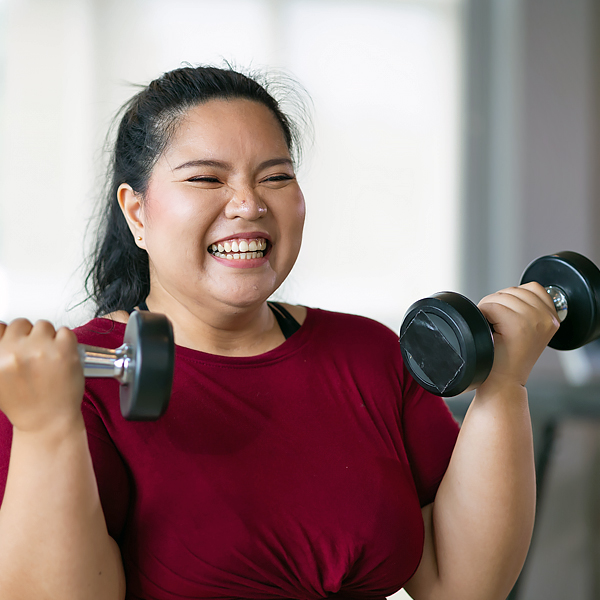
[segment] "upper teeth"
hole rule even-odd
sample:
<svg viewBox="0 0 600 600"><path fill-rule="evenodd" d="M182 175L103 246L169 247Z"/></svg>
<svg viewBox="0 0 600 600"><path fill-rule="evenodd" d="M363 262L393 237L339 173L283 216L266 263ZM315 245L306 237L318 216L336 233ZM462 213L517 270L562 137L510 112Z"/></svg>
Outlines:
<svg viewBox="0 0 600 600"><path fill-rule="evenodd" d="M213 253L242 253L262 251L266 250L267 245L267 241L261 237L257 239L241 239L223 242L223 243L212 244L210 249L211 249Z"/></svg>

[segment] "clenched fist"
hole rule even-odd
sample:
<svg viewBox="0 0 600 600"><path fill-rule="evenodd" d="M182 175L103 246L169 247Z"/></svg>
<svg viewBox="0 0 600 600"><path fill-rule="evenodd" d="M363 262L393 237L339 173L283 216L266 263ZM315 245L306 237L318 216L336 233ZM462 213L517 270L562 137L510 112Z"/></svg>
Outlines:
<svg viewBox="0 0 600 600"><path fill-rule="evenodd" d="M58 425L68 427L81 421L81 404L84 388L84 376L79 356L76 336L68 329L63 327L56 330L48 321L39 321L32 325L27 319L17 319L8 325L0 322L0 409L18 430L33 432Z"/></svg>
<svg viewBox="0 0 600 600"><path fill-rule="evenodd" d="M558 329L560 324L553 302L546 290L538 283L533 282L516 287L508 288L486 297L479 304L479 308L494 329L494 364L490 374L482 386L490 387L495 384L516 384L524 386L535 363Z"/></svg>

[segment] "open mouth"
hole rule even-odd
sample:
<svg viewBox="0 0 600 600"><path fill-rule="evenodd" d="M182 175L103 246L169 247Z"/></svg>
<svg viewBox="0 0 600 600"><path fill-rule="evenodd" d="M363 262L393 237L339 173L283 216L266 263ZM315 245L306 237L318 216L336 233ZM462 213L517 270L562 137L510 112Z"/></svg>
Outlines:
<svg viewBox="0 0 600 600"><path fill-rule="evenodd" d="M214 256L219 258L223 258L231 260L246 260L260 258L266 255L270 246L270 242L264 238L253 238L249 239L243 238L233 239L210 245L207 251Z"/></svg>

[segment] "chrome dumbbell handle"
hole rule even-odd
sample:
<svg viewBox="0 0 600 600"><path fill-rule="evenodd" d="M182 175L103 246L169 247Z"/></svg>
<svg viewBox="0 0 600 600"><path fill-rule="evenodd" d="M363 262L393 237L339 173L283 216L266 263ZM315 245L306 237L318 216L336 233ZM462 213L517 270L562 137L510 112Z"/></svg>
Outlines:
<svg viewBox="0 0 600 600"><path fill-rule="evenodd" d="M121 412L126 419L134 421L151 421L160 418L167 409L172 387L174 370L175 348L172 325L165 315L143 311L135 311L130 314L124 333L122 346L114 349L82 344L78 346L79 358L86 378L114 378L120 383L119 396Z"/></svg>
<svg viewBox="0 0 600 600"><path fill-rule="evenodd" d="M109 349L82 344L78 347L80 359L84 372L84 377L105 378L113 378L118 380L120 384L125 385L131 383L135 369L135 365L133 349L130 345L125 344L115 349Z"/></svg>
<svg viewBox="0 0 600 600"><path fill-rule="evenodd" d="M553 301L556 310L558 315L559 322L563 322L566 317L568 313L568 304L566 295L563 290L556 286L549 286L545 288L548 293Z"/></svg>

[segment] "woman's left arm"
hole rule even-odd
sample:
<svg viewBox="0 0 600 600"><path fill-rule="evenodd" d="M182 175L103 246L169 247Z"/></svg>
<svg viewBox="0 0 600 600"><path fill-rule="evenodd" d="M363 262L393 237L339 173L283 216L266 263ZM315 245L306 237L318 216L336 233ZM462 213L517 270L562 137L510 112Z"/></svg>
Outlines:
<svg viewBox="0 0 600 600"><path fill-rule="evenodd" d="M535 282L505 290L484 298L478 306L494 328L495 350L494 365L488 378L478 389L464 420L448 467L433 503L423 509L425 544L420 566L405 588L415 600L505 600L523 566L530 543L535 513L535 470L531 427L525 383L534 364L558 328L559 323L552 301L544 288Z"/></svg>

